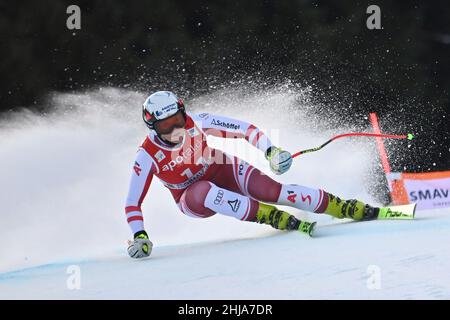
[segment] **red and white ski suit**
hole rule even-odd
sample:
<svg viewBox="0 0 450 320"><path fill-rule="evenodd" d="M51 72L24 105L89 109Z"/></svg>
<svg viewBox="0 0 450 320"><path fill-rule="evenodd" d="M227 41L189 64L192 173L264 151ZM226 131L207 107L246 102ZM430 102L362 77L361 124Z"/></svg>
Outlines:
<svg viewBox="0 0 450 320"><path fill-rule="evenodd" d="M144 230L143 218L141 206L154 176L158 177L169 190L181 211L187 215L202 218L209 217L217 213L234 217L241 220L254 221L258 207L258 201L291 206L307 211L320 213L325 210L328 200L324 191L294 184L282 184L275 181L245 161L208 146L206 136L211 135L226 138L243 138L264 153L272 145L270 139L254 125L236 119L204 113L198 115L187 112L184 141L174 147L165 143L151 130L139 149L134 164L125 209L127 220L133 233Z"/></svg>

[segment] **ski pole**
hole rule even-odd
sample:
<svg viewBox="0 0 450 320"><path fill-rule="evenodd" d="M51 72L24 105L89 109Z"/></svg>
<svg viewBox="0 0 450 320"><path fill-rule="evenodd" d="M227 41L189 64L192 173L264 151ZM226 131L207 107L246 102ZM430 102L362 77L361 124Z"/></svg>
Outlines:
<svg viewBox="0 0 450 320"><path fill-rule="evenodd" d="M302 154L318 151L327 145L331 142L337 139L345 137L357 136L376 137L384 138L401 139L406 139L411 140L415 137L414 136L413 134L401 135L379 134L373 133L346 133L344 134L336 135L321 145L317 147L309 149L303 150L297 152L292 155L292 159Z"/></svg>

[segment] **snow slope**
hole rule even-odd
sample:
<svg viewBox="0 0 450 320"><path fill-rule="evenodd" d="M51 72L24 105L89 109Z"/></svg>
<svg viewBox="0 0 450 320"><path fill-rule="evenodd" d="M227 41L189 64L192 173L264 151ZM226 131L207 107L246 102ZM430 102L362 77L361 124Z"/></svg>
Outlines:
<svg viewBox="0 0 450 320"><path fill-rule="evenodd" d="M450 298L450 254L448 248L450 237L450 210L419 211L416 221L381 221L358 223L339 221L290 209L296 216L319 221L315 239L300 234L279 232L265 226L237 221L227 217L217 216L204 220L187 217L179 213L168 192L155 178L144 205L145 223L155 247L151 258L139 261L129 259L126 253L126 241L130 236L123 209L134 153L147 132L140 120L140 105L145 97L144 93L108 88L71 95L55 94L50 102L56 110L47 116L37 116L24 111L9 119L0 121L0 201L2 205L0 216L0 299L28 298L95 299L114 298L189 299L248 298L286 299L295 298L372 298L418 298L435 299ZM340 127L333 131L323 130L308 101L308 90L281 86L270 90L249 92L236 90L220 91L187 102L196 111L209 111L240 118L255 123L270 135L274 142L292 151L318 145L335 133L349 128ZM376 204L367 191L372 173L376 166L374 162L375 146L365 140L352 139L335 142L322 151L299 158L288 173L275 179L280 181L320 187L346 198L354 197ZM250 161L269 175L265 159L244 141L213 139L211 144ZM76 265L81 273L79 290L70 290L67 285L70 267Z"/></svg>
<svg viewBox="0 0 450 320"><path fill-rule="evenodd" d="M450 299L449 250L450 212L436 212L421 212L416 222L399 221L391 222L342 223L317 226L317 238L309 238L300 234L276 232L263 237L207 242L198 244L171 246L156 246L152 258L140 261L129 260L122 251L113 252L108 257L60 262L0 275L0 298L105 299L335 299ZM68 290L66 283L68 278L67 269L70 265L79 265L81 273L79 290ZM370 285L371 270L380 270L378 288Z"/></svg>

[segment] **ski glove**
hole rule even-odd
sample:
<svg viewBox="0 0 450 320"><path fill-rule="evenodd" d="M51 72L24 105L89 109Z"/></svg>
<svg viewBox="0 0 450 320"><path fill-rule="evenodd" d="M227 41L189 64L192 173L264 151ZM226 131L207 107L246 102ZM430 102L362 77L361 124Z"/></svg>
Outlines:
<svg viewBox="0 0 450 320"><path fill-rule="evenodd" d="M290 153L281 149L282 148L273 147L273 146L268 148L265 154L266 159L270 162L270 167L272 171L273 172L278 175L285 173L288 170L292 164L292 157Z"/></svg>
<svg viewBox="0 0 450 320"><path fill-rule="evenodd" d="M148 257L151 253L153 245L151 241L148 238L148 234L144 231L140 231L134 234L134 241L129 241L129 246L127 250L130 257L133 258L137 258L135 259L141 258Z"/></svg>

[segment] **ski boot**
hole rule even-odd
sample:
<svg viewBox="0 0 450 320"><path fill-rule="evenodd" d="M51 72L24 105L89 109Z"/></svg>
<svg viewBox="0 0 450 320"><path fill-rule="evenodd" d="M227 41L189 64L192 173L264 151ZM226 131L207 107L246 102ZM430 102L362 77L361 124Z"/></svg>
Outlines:
<svg viewBox="0 0 450 320"><path fill-rule="evenodd" d="M340 219L344 218L348 218L359 221L394 219L392 220L405 220L414 219L416 204L411 204L398 206L384 207L373 207L355 199L342 201L340 198L328 193L328 205L324 213L328 214Z"/></svg>
<svg viewBox="0 0 450 320"><path fill-rule="evenodd" d="M378 219L380 208L374 207L371 206L355 199L347 200L343 200L327 192L328 198L328 205L324 213L328 214L332 216L340 219L345 218L349 218L354 220L361 221L373 220Z"/></svg>
<svg viewBox="0 0 450 320"><path fill-rule="evenodd" d="M271 225L274 229L293 231L295 230L300 232L305 233L311 236L316 222L301 221L294 216L284 211L280 210L274 206L266 204L259 202L259 208L256 215L256 222L263 224Z"/></svg>

